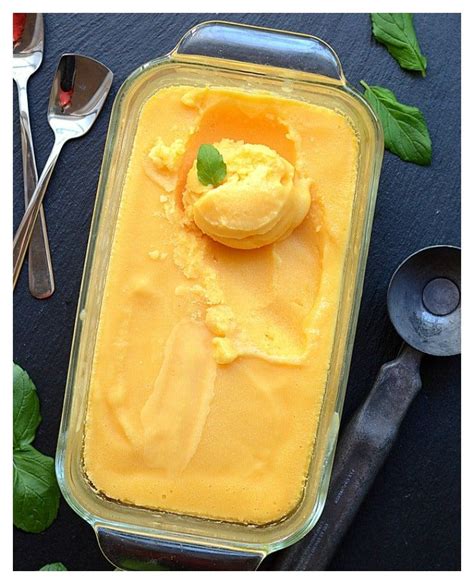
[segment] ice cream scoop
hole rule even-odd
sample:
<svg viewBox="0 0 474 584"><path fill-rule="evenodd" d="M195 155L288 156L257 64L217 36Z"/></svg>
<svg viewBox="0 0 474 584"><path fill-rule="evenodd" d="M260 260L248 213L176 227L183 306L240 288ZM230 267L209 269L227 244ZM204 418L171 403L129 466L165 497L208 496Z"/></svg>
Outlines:
<svg viewBox="0 0 474 584"><path fill-rule="evenodd" d="M227 167L227 172L224 182L216 186L202 184L198 178L196 161L188 174L183 200L188 218L193 221L201 231L216 241L233 248L244 249L255 249L285 238L301 223L308 212L311 202L311 180L300 176L293 165L275 151L264 145L224 139L214 145L223 157Z"/></svg>
<svg viewBox="0 0 474 584"><path fill-rule="evenodd" d="M407 258L397 269L392 277L387 294L388 311L393 325L405 342L397 358L383 365L368 397L347 425L338 443L331 479L324 509L315 527L308 535L278 558L272 570L324 570L328 565L395 441L406 412L422 386L419 368L422 355L451 356L461 352L461 250L454 246L432 246L421 250Z"/></svg>

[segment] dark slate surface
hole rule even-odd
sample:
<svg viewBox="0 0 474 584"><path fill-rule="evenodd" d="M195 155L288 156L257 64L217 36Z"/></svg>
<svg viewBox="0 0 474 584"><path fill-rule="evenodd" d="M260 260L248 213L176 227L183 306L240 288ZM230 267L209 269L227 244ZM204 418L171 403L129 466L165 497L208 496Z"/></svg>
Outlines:
<svg viewBox="0 0 474 584"><path fill-rule="evenodd" d="M362 14L218 14L218 18L314 34L328 41L337 51L348 79L355 85L361 79L391 88L402 101L422 108L434 143L433 164L426 168L404 163L387 152L383 166L362 304L345 406L343 424L367 394L380 365L395 356L400 343L388 320L384 297L391 273L402 259L423 246L440 243L460 244L460 16L455 14L416 15L415 22L421 47L429 60L427 79L402 71L386 50L371 39L369 16ZM330 566L331 570L458 570L460 566L460 358L424 358L422 369L424 388L407 415L397 443ZM62 404L76 304L101 159L112 101L110 97L99 120L89 135L66 146L50 186L45 205L58 291L47 301L35 301L27 291L26 269L22 274L14 296L14 359L31 373L40 393L43 420L35 444L44 452L54 455ZM170 50L187 29L199 22L217 17L213 14L93 15L48 14L45 19L46 49L43 65L30 81L30 104L38 166L41 170L54 140L45 117L51 79L61 53L77 51L100 59L115 72L112 97L126 77L139 65ZM101 556L92 529L62 501L57 521L43 534L27 534L14 529L14 569L34 571L47 562L61 561L71 570L111 570L110 564ZM20 145L15 101L14 176L21 177ZM14 221L17 226L23 209L21 180L14 184ZM263 566L271 570L271 556Z"/></svg>

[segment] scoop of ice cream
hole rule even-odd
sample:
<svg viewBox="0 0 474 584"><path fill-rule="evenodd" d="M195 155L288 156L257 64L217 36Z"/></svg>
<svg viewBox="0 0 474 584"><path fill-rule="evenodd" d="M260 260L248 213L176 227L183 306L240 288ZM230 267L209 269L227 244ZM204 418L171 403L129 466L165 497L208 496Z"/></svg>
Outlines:
<svg viewBox="0 0 474 584"><path fill-rule="evenodd" d="M298 176L293 165L268 146L224 139L214 145L222 155L227 167L227 173L223 183L217 186L204 185L198 180L196 161L188 173L183 199L186 215L206 234L214 240L233 248L244 249L258 248L286 237L302 222L308 211L311 203L310 179Z"/></svg>

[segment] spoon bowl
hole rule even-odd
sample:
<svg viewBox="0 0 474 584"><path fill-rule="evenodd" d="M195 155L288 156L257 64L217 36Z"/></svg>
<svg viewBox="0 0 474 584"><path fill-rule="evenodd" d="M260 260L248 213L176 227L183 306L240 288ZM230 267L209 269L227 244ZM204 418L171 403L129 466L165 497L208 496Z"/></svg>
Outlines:
<svg viewBox="0 0 474 584"><path fill-rule="evenodd" d="M15 80L28 78L32 74L40 67L43 57L44 31L43 18L41 13L28 13L30 14L18 15L23 19L21 33L16 41L13 42L13 75Z"/></svg>
<svg viewBox="0 0 474 584"><path fill-rule="evenodd" d="M72 137L83 135L89 131L102 107L111 85L113 76L110 70L101 63L91 58L76 54L65 54L61 58L53 80L48 107L48 121L55 134Z"/></svg>

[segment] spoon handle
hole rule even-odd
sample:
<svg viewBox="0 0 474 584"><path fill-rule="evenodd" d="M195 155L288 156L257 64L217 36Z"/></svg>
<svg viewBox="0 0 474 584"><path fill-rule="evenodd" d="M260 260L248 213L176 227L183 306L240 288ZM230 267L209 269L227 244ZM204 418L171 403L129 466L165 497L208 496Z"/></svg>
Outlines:
<svg viewBox="0 0 474 584"><path fill-rule="evenodd" d="M310 571L326 569L344 535L351 523L395 441L402 421L412 401L422 386L419 370L421 353L406 345L396 359L383 365L368 397L347 425L338 444L330 483L324 510L315 527L305 538L281 554L272 570L301 570Z"/></svg>
<svg viewBox="0 0 474 584"><path fill-rule="evenodd" d="M29 249L28 267L29 273L29 288L32 295L37 298L42 299L51 296L54 291L54 278L49 247L44 210L41 206L33 232ZM19 78L17 82L21 137L25 207L27 207L37 184L38 176L32 139L27 92L27 79Z"/></svg>
<svg viewBox="0 0 474 584"><path fill-rule="evenodd" d="M56 139L49 157L22 219L22 220L15 234L13 242L13 289L15 288L35 226L36 221L41 208L42 202L46 192L48 184L54 169L57 160L65 140L63 139Z"/></svg>

